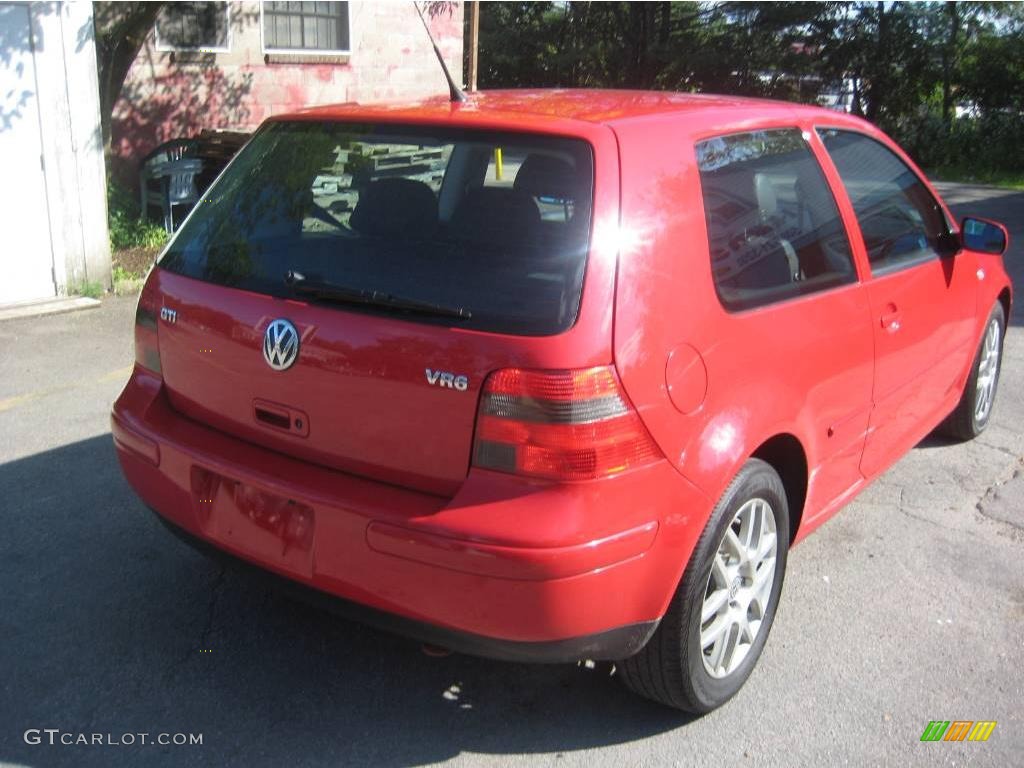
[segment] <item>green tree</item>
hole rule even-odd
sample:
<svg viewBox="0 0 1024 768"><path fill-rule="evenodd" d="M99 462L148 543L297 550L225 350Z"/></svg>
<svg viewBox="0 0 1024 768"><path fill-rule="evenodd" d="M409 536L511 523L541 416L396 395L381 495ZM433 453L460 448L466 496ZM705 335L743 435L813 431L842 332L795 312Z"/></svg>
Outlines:
<svg viewBox="0 0 1024 768"><path fill-rule="evenodd" d="M970 33L964 42L959 67L959 80L964 98L973 103L983 112L1010 110L1019 114L1024 108L1024 7L1019 3L986 3L972 21Z"/></svg>
<svg viewBox="0 0 1024 768"><path fill-rule="evenodd" d="M93 3L95 41L98 73L101 122L104 146L109 149L111 120L113 109L120 95L129 70L155 23L163 4L159 2L111 2L102 0Z"/></svg>

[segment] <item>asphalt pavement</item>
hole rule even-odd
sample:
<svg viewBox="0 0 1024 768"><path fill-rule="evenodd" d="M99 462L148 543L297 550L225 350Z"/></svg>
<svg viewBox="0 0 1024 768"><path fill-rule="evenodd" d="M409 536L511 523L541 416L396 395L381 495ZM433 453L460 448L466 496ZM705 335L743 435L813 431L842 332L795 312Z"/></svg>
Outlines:
<svg viewBox="0 0 1024 768"><path fill-rule="evenodd" d="M961 446L930 437L791 554L778 618L758 668L736 699L707 717L692 719L634 697L617 684L610 666L525 666L459 656L428 658L415 643L319 612L208 561L171 537L134 496L119 473L109 434L108 411L131 369L134 298L107 298L98 310L0 324L0 764L33 766L215 765L219 766L485 764L582 765L1020 765L1024 743L1024 290L1008 329L1001 385L990 428L979 440ZM1008 222L1015 240L1007 260L1018 287L1024 287L1024 194L964 185L941 185L956 210ZM998 724L985 743L921 743L920 736L931 720L995 720ZM201 734L202 745L127 744L125 734ZM108 744L50 745L45 728L72 735L109 734ZM25 743L29 729L38 729L39 744Z"/></svg>

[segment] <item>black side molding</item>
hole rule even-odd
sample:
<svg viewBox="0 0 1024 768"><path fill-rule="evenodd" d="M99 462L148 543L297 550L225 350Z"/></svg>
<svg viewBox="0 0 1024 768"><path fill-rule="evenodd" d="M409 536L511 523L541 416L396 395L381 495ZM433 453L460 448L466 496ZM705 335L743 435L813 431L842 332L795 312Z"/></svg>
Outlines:
<svg viewBox="0 0 1024 768"><path fill-rule="evenodd" d="M410 619L347 600L270 572L236 557L181 528L153 510L156 517L173 535L200 552L275 589L316 607L382 630L453 650L460 653L505 661L539 663L571 663L581 660L619 660L630 657L642 649L658 626L658 621L644 622L618 627L595 634L544 642L526 642L505 640L464 632Z"/></svg>

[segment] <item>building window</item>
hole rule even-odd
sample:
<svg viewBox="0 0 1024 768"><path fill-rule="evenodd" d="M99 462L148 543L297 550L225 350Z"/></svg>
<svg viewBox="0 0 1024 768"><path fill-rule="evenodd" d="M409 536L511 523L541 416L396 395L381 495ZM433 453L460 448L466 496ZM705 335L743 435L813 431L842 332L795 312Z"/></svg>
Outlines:
<svg viewBox="0 0 1024 768"><path fill-rule="evenodd" d="M350 49L349 2L262 2L263 45L266 52L312 52L348 54Z"/></svg>
<svg viewBox="0 0 1024 768"><path fill-rule="evenodd" d="M157 46L159 50L222 51L229 51L229 2L176 2L166 4L159 14L156 25Z"/></svg>

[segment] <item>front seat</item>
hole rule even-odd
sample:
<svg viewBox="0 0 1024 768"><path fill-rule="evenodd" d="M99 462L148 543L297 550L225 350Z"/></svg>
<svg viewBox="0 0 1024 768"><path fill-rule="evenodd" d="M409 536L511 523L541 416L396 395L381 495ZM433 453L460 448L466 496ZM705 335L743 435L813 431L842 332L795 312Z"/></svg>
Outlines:
<svg viewBox="0 0 1024 768"><path fill-rule="evenodd" d="M540 219L539 211L533 199L521 190L492 187L480 187L468 190L452 216L451 227L452 236L458 240L471 242L475 245L494 248L505 246L521 246L535 240Z"/></svg>
<svg viewBox="0 0 1024 768"><path fill-rule="evenodd" d="M433 234L438 224L438 205L436 195L425 182L396 177L379 179L370 183L360 191L359 198L350 218L350 227L361 234L382 237L388 236L425 238Z"/></svg>
<svg viewBox="0 0 1024 768"><path fill-rule="evenodd" d="M783 221L779 213L778 194L774 183L767 174L756 172L754 178L755 197L757 201L761 222L771 227L772 235L776 237L778 244L785 254L788 264L790 280L798 280L802 277L799 259L796 250L789 240L781 236Z"/></svg>

